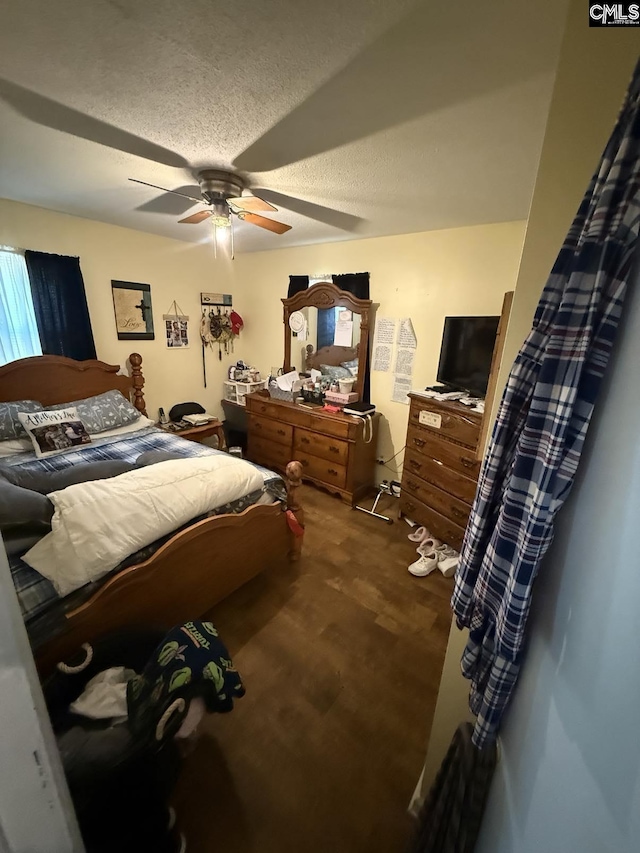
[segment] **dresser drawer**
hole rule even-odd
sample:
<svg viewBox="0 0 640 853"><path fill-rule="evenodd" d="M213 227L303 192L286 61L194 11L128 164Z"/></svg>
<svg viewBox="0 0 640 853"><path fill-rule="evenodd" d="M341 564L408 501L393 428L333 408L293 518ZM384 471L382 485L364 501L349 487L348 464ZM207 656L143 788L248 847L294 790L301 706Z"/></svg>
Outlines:
<svg viewBox="0 0 640 853"><path fill-rule="evenodd" d="M346 467L312 455L308 453L302 453L297 451L295 455L297 461L301 463L303 467L303 477L307 476L326 484L335 486L342 489L346 487Z"/></svg>
<svg viewBox="0 0 640 853"><path fill-rule="evenodd" d="M280 422L266 418L256 416L251 414L249 418L249 431L257 437L266 438L278 443L291 447L293 436L293 427L289 424Z"/></svg>
<svg viewBox="0 0 640 853"><path fill-rule="evenodd" d="M270 402L268 397L264 397L261 395L248 395L246 402L247 408L251 414L263 415L278 420L282 415L282 409L276 404Z"/></svg>
<svg viewBox="0 0 640 853"><path fill-rule="evenodd" d="M440 462L444 465L477 480L480 468L480 464L472 450L435 436L424 429L410 424L407 435L407 449L429 457Z"/></svg>
<svg viewBox="0 0 640 853"><path fill-rule="evenodd" d="M305 425L311 429L329 435L341 437L346 439L349 435L350 427L353 427L354 425L345 420L340 420L308 414Z"/></svg>
<svg viewBox="0 0 640 853"><path fill-rule="evenodd" d="M266 439L250 436L248 454L250 459L266 467L275 467L279 469L284 469L289 462L292 461L292 455L289 447Z"/></svg>
<svg viewBox="0 0 640 853"><path fill-rule="evenodd" d="M462 501L443 491L439 488L422 480L418 477L410 474L404 474L402 484L402 488L410 497L414 497L438 512L446 518L463 527L466 526L471 509L471 505Z"/></svg>
<svg viewBox="0 0 640 853"><path fill-rule="evenodd" d="M478 442L480 427L480 422L477 416L469 415L459 412L453 412L413 400L410 411L409 424L430 433L460 442L475 450Z"/></svg>
<svg viewBox="0 0 640 853"><path fill-rule="evenodd" d="M477 483L474 479L448 467L441 461L424 454L406 450L403 469L403 488L406 479L415 476L470 504L474 501Z"/></svg>
<svg viewBox="0 0 640 853"><path fill-rule="evenodd" d="M423 525L438 538L456 549L460 550L464 536L465 526L458 525L445 517L413 496L403 492L400 499L400 511L415 522Z"/></svg>
<svg viewBox="0 0 640 853"><path fill-rule="evenodd" d="M349 444L345 441L341 441L336 438L311 432L297 427L294 434L294 453L299 450L304 453L308 453L333 462L337 462L342 465L346 465L348 460Z"/></svg>

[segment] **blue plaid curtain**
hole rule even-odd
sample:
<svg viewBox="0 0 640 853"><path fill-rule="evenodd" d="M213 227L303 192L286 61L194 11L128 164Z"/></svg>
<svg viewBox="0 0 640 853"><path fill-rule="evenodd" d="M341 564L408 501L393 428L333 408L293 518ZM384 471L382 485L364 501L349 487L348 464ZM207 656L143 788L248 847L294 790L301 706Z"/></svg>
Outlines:
<svg viewBox="0 0 640 853"><path fill-rule="evenodd" d="M472 742L481 748L494 740L518 677L534 581L541 560L552 541L554 518L570 492L598 392L610 357L633 264L640 223L640 66L639 62L615 128L544 289L531 330L512 367L482 469L476 497L463 544L452 603L458 626L470 628L470 637L462 659L462 673L471 681L470 706L477 718Z"/></svg>

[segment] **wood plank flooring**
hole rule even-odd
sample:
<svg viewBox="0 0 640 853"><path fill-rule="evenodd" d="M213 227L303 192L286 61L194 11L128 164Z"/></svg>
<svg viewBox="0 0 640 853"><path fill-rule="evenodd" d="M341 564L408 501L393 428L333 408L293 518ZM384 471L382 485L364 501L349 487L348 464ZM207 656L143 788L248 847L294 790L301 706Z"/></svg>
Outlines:
<svg viewBox="0 0 640 853"><path fill-rule="evenodd" d="M423 764L451 620L449 604L453 583L438 572L418 580L405 570L415 556L404 521L390 525L349 509L334 497L304 486L302 498L308 516L304 555L300 563L258 577L216 607L210 616L226 642L248 690L231 714L208 717L195 750L187 759L174 799L180 826L187 835L189 853L390 853L403 850L410 830L406 809ZM397 501L387 498L389 510L395 512Z"/></svg>

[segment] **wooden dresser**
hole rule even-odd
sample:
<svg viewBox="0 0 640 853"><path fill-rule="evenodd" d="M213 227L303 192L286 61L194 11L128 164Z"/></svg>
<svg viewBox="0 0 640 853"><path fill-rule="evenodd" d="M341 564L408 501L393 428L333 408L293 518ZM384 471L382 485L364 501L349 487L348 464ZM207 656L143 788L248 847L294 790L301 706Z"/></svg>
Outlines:
<svg viewBox="0 0 640 853"><path fill-rule="evenodd" d="M475 457L483 416L456 402L440 402L410 393L411 401L404 462L399 513L426 527L438 538L455 548L460 549L475 493L480 464Z"/></svg>
<svg viewBox="0 0 640 853"><path fill-rule="evenodd" d="M362 419L305 407L256 393L245 396L248 415L248 457L251 461L282 472L289 461L299 460L304 468L303 478L340 496L354 506L374 485L379 414L373 416L373 436L369 443L364 442Z"/></svg>

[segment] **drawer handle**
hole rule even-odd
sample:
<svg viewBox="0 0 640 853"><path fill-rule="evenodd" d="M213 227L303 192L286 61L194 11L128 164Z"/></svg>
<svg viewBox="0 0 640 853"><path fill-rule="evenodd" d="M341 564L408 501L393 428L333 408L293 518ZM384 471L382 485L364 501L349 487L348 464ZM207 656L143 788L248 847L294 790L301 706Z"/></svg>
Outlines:
<svg viewBox="0 0 640 853"><path fill-rule="evenodd" d="M301 438L301 443L308 444L310 444L310 440L308 438L304 437Z"/></svg>
<svg viewBox="0 0 640 853"><path fill-rule="evenodd" d="M305 459L301 459L303 460L300 460L303 467L308 467L309 463L309 461Z"/></svg>
<svg viewBox="0 0 640 853"><path fill-rule="evenodd" d="M418 471L422 468L422 464L417 461L413 459L412 459L408 461L410 465L414 470Z"/></svg>
<svg viewBox="0 0 640 853"><path fill-rule="evenodd" d="M262 429L262 424L259 422L255 422L254 426L255 426L256 429Z"/></svg>
<svg viewBox="0 0 640 853"><path fill-rule="evenodd" d="M286 434L284 430L282 429L278 429L277 432L277 434L283 436Z"/></svg>
<svg viewBox="0 0 640 853"><path fill-rule="evenodd" d="M262 405L258 407L260 412L264 413L267 411L267 407L264 405Z"/></svg>
<svg viewBox="0 0 640 853"><path fill-rule="evenodd" d="M416 481L407 480L407 486L411 489L418 491L419 487L417 483L414 482Z"/></svg>
<svg viewBox="0 0 640 853"><path fill-rule="evenodd" d="M464 520L467 518L467 514L460 510L456 507L452 506L451 509L451 513L456 517L462 519L460 520Z"/></svg>
<svg viewBox="0 0 640 853"><path fill-rule="evenodd" d="M334 476L338 476L338 471L334 469L327 469L327 473Z"/></svg>
<svg viewBox="0 0 640 853"><path fill-rule="evenodd" d="M407 510L411 512L411 511L415 510L415 505L411 502L407 502L406 505L405 504Z"/></svg>
<svg viewBox="0 0 640 853"><path fill-rule="evenodd" d="M334 453L339 454L340 452L340 448L336 446L331 445L330 447L329 445L329 450Z"/></svg>
<svg viewBox="0 0 640 853"><path fill-rule="evenodd" d="M425 440L417 438L414 437L414 441L415 445L419 447L423 447L426 443Z"/></svg>
<svg viewBox="0 0 640 853"><path fill-rule="evenodd" d="M475 466L475 462L469 459L460 456L460 460L463 466L469 469L473 468Z"/></svg>

